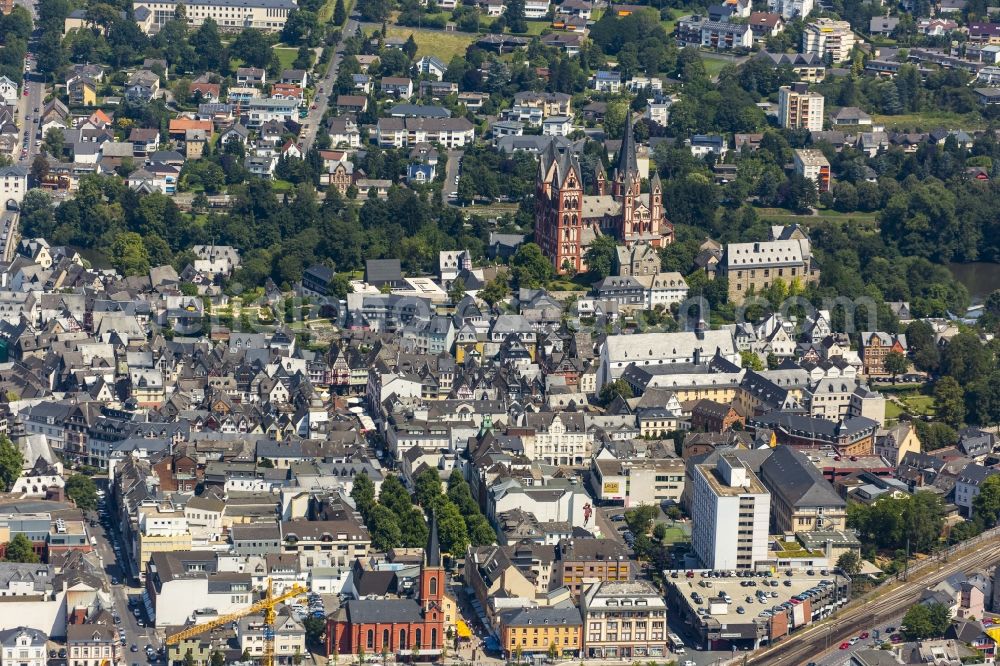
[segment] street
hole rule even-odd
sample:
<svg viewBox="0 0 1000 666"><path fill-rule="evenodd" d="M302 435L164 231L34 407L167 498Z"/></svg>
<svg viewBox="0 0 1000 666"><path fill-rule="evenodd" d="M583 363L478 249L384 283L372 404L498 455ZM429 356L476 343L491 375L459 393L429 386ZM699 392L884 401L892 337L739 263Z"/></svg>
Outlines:
<svg viewBox="0 0 1000 666"><path fill-rule="evenodd" d="M112 594L115 617L121 621L115 623L119 631L119 637L125 636L119 643L122 656L122 663L129 664L149 663L144 650L146 645L151 645L155 651L163 644L150 626L141 601L142 589L128 586L129 578L114 550L114 544L119 544L122 549L120 532L115 527L109 513L102 511L101 522L91 528L91 533L95 536L97 543L97 551L104 566L104 574L108 581ZM132 645L137 646L137 651L131 652ZM141 620L136 615L134 609L138 609ZM146 626L139 626L140 621Z"/></svg>
<svg viewBox="0 0 1000 666"><path fill-rule="evenodd" d="M302 149L304 153L311 148L326 112L329 107L330 96L338 73L339 65L343 58L342 40L337 45L333 56L330 61L326 75L316 83L315 109L310 109L307 116L303 121L302 138ZM342 34L342 38L353 34L358 28L357 14L352 14L345 23Z"/></svg>
<svg viewBox="0 0 1000 666"><path fill-rule="evenodd" d="M34 157L40 150L35 144L37 130L39 126L39 113L43 105L45 87L42 77L36 73L30 79L22 82L23 89L17 105L17 113L20 130L19 138L12 156L19 165L29 168ZM36 4L31 0L16 0L16 4L23 6L31 12L33 21L37 21L38 17ZM35 60L29 56L31 71L34 72ZM29 54L34 47L33 42L29 47ZM28 90L28 95L23 94L24 90Z"/></svg>
<svg viewBox="0 0 1000 666"><path fill-rule="evenodd" d="M453 204L457 196L458 186L458 179L463 151L459 150L449 150L447 153L447 161L445 178L442 188L442 203L446 205Z"/></svg>

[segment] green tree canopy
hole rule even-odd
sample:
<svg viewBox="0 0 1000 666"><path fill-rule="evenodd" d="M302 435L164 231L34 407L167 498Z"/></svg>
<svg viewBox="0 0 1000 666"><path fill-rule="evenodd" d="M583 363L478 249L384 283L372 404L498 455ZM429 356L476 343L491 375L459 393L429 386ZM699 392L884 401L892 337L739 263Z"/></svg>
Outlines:
<svg viewBox="0 0 1000 666"><path fill-rule="evenodd" d="M66 480L64 489L67 497L74 501L79 509L93 511L97 509L98 498L97 495L97 488L93 480L89 477L82 474L73 474Z"/></svg>
<svg viewBox="0 0 1000 666"><path fill-rule="evenodd" d="M37 554L34 552L32 542L22 533L18 533L7 543L4 558L6 562L27 563L38 563L40 560Z"/></svg>
<svg viewBox="0 0 1000 666"><path fill-rule="evenodd" d="M947 606L937 602L923 604L916 604L907 611L903 619L903 634L906 639L912 641L942 637L951 623L951 613Z"/></svg>
<svg viewBox="0 0 1000 666"><path fill-rule="evenodd" d="M21 474L24 462L23 457L17 446L13 444L9 438L5 435L0 435L0 487L5 492L9 492Z"/></svg>

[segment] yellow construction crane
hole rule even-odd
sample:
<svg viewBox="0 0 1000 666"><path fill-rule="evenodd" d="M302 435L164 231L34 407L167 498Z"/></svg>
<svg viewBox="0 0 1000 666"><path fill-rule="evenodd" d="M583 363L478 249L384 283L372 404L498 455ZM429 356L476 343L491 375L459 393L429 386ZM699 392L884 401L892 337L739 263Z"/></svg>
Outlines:
<svg viewBox="0 0 1000 666"><path fill-rule="evenodd" d="M272 580L268 578L266 597L240 611L221 616L208 622L190 627L167 637L165 641L166 645L172 645L212 630L219 627L227 625L243 617L256 614L263 614L265 622L265 642L262 666L273 666L274 658L274 624L276 613L275 609L278 604L309 592L305 587L295 584L279 595L274 596Z"/></svg>

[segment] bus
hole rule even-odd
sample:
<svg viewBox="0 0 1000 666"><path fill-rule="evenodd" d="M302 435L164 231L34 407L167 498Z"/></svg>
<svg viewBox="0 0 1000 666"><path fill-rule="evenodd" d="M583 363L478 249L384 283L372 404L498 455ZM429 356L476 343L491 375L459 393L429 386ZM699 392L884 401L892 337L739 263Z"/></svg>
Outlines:
<svg viewBox="0 0 1000 666"><path fill-rule="evenodd" d="M667 636L671 648L675 654L685 654L685 647L683 642L677 634L673 633L668 633Z"/></svg>

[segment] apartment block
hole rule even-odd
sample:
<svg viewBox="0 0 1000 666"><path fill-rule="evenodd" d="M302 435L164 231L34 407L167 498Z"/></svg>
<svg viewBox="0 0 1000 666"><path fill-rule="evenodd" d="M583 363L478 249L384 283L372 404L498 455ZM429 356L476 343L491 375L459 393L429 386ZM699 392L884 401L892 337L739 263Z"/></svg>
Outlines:
<svg viewBox="0 0 1000 666"><path fill-rule="evenodd" d="M824 97L817 93L808 91L806 83L797 83L790 86L782 86L779 90L778 122L781 127L791 129L805 129L811 132L822 131L824 116Z"/></svg>
<svg viewBox="0 0 1000 666"><path fill-rule="evenodd" d="M795 173L811 180L816 184L817 191L821 193L829 191L831 186L831 175L830 164L821 151L814 149L795 149L793 160Z"/></svg>
<svg viewBox="0 0 1000 666"><path fill-rule="evenodd" d="M733 454L725 454L714 464L695 465L692 474L693 483L692 500L692 547L706 568L722 570L751 569L755 563L767 559L770 512L770 494L752 471Z"/></svg>
<svg viewBox="0 0 1000 666"><path fill-rule="evenodd" d="M829 56L833 62L842 62L849 59L852 50L855 44L855 36L848 22L825 18L821 18L806 25L803 32L802 52L806 54L814 54L824 57Z"/></svg>

